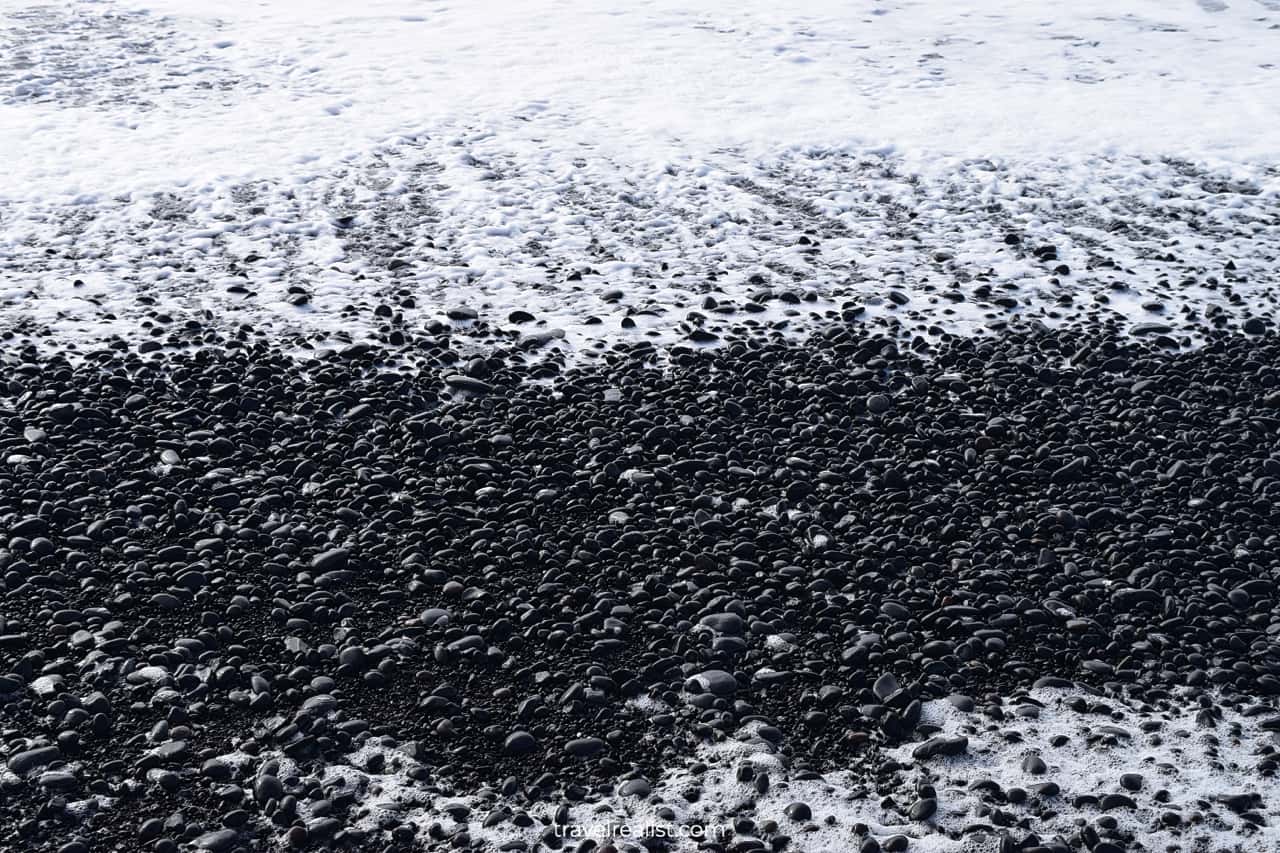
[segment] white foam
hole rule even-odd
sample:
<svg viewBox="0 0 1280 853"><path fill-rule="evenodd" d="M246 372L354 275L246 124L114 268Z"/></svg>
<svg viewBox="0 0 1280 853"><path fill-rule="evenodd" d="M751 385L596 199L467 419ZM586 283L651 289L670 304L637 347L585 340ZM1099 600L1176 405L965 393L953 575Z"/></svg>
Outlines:
<svg viewBox="0 0 1280 853"><path fill-rule="evenodd" d="M1140 1L1119 14L1106 2L843 2L627 3L371 0L355 8L339 0L205 3L188 0L81 0L51 7L0 0L0 150L19 153L0 162L0 299L6 324L30 318L66 341L150 334L153 313L359 339L378 326L372 308L385 301L415 330L462 302L498 326L518 307L540 318L522 332L565 332L548 346L580 350L602 340L684 340L692 327L748 318L762 327L800 331L854 301L871 317L910 312L962 333L1017 314L1053 325L1089 309L1123 324L1152 317L1145 304L1161 302L1166 316L1214 302L1238 314L1275 298L1280 100L1274 4ZM1072 272L1064 277L1002 242L1007 231L1055 245ZM703 301L741 305L764 285L814 301L769 303L766 313L723 315ZM994 310L972 291L983 278L997 295L1014 286L1019 308ZM1242 308L1205 283L1234 262ZM902 308L884 298L891 288L909 297ZM415 295L414 308L397 305L401 287ZM1077 295L1073 307L1054 306L1062 292ZM1084 272L1096 257L1117 267Z"/></svg>
<svg viewBox="0 0 1280 853"><path fill-rule="evenodd" d="M900 834L911 839L911 849L934 853L990 849L1002 830L990 818L993 807L1021 822L1044 839L1069 837L1104 814L1148 849L1235 851L1273 849L1280 845L1280 781L1257 767L1279 744L1278 735L1260 727L1274 715L1220 704L1220 719L1210 725L1196 719L1203 706L1186 696L1155 707L1089 696L1090 709L1074 711L1069 703L1085 694L1045 689L1002 700L1003 720L957 710L948 700L925 703L922 722L945 735L967 737L968 749L960 756L915 759L917 741L887 750L901 768L889 778L873 779L861 762L816 778L799 778L755 724L747 725L732 738L699 747L691 758L653 780L649 796L593 795L570 807L563 838L613 840L623 849L647 832L662 832L680 852L696 850L700 837L679 834L681 826L713 833L745 816L759 825L772 820L803 851L846 851L861 843L856 824L881 841ZM416 783L408 773L419 764L401 751L370 738L342 763L326 765L319 777L356 795L356 825L374 833L391 825L387 820L466 831L493 849L518 838L532 845L549 827L561 802L515 803L498 795L456 790L447 778ZM1062 789L1057 795L1030 796L1022 804L993 799L973 782L993 780L1003 792L1053 781ZM912 821L906 813L923 783L935 786L939 811L927 821ZM1218 800L1221 795L1255 792L1261 825L1233 812ZM491 827L482 826L491 812L524 810L533 822L523 830L506 820ZM762 794L751 779L739 782L736 770L744 763L771 776L768 791ZM1097 800L1115 792L1131 797L1135 806L1101 810ZM1042 776L1023 770L1023 759L1034 752L1049 768ZM812 818L792 821L786 807L800 801L810 806ZM1122 788L1120 775L1139 772L1145 780L1137 792ZM378 754L385 760L381 770L369 771L369 759ZM1180 828L1162 821L1167 812L1181 816ZM658 707L637 701L636 713L650 713ZM458 803L470 810L465 816L448 810ZM693 803L684 795L695 788L701 794ZM1035 708L1035 716L1019 714L1018 709Z"/></svg>
<svg viewBox="0 0 1280 853"><path fill-rule="evenodd" d="M3 0L11 39L31 65L7 70L0 148L29 155L10 159L6 195L59 191L71 198L186 182L196 186L232 174L301 174L405 128L435 127L464 115L496 134L513 133L554 152L568 180L574 147L585 142L656 155L733 146L760 153L785 145L860 143L898 151L983 157L1090 150L1221 152L1229 156L1276 156L1279 125L1272 8L1240 0L1211 13L1193 3L1142 0L1120 12L1102 0L1068 4L979 1L964 4L815 0L780 8L763 0L695 4L656 0L617 7L561 0L446 2L371 0L355 8L339 0L204 3L186 0L32 6L22 0ZM136 33L147 42L117 41L111 35Z"/></svg>
<svg viewBox="0 0 1280 853"><path fill-rule="evenodd" d="M1280 780L1257 769L1266 749L1274 751L1280 744L1276 733L1259 728L1262 721L1276 718L1275 712L1249 717L1227 707L1220 721L1208 726L1196 720L1201 707L1195 702L1174 702L1167 708L1138 709L1110 700L1102 700L1115 714L1078 713L1067 706L1068 693L1041 689L1030 696L1042 705L1034 717L1007 716L1002 722L959 712L947 702L928 703L923 719L941 726L944 733L969 737L967 755L929 764L939 778L939 828L953 830L974 821L982 802L981 794L967 788L982 778L996 780L1005 790L1053 781L1061 787L1062 795L1045 800L1054 813L1051 818L1037 817L1033 828L1044 838L1057 834L1065 838L1077 830L1077 821L1091 822L1104 812L1095 805L1072 805L1074 797L1122 794L1134 799L1137 808L1114 808L1105 812L1151 850L1280 850ZM1219 796L1255 792L1263 825L1252 824L1217 801ZM1028 754L1038 754L1049 767L1043 776L1026 772L1021 764ZM1120 776L1135 772L1145 777L1141 791L1123 789ZM1031 814L1039 799L1033 795L1025 806L1000 805L1018 817ZM1162 823L1164 814L1177 814L1183 822L1177 829ZM1167 792L1166 802L1158 802L1153 795L1162 789ZM1160 723L1156 731L1143 731L1143 723ZM903 761L910 761L910 747L898 751ZM1102 728L1109 726L1128 735L1111 735ZM1069 738L1055 747L1055 738Z"/></svg>

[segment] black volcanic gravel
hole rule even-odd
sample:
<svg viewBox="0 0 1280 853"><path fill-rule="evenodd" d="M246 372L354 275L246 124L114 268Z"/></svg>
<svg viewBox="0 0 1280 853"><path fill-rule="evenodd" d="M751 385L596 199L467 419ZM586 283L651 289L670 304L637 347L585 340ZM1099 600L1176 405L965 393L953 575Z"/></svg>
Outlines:
<svg viewBox="0 0 1280 853"><path fill-rule="evenodd" d="M1280 337L1216 333L1197 351L1161 350L1161 342L1032 331L946 343L926 361L883 338L840 329L801 344L738 344L703 350L618 349L598 365L567 370L543 361L533 383L519 353L466 360L430 339L388 351L359 346L297 360L264 346L216 346L193 352L107 350L70 361L56 354L6 350L0 400L0 765L0 822L27 850L253 850L283 838L298 848L375 846L346 820L352 799L217 759L235 748L251 756L278 749L308 768L341 758L370 735L389 739L459 790L491 784L513 796L574 799L603 784L640 797L666 765L754 720L802 768L846 766L894 742L921 741L916 754L956 755L966 744L917 729L922 700L948 697L962 710L1034 684L1079 683L1159 699L1178 686L1261 698L1280 692L1276 511L1280 482ZM469 837L430 837L404 826L376 840L376 849L466 848ZM671 713L620 714L625 700L646 695L668 703ZM919 821L938 808L930 788L909 807ZM303 821L297 800L325 801ZM68 807L97 796L111 807ZM763 792L770 776L745 770Z"/></svg>

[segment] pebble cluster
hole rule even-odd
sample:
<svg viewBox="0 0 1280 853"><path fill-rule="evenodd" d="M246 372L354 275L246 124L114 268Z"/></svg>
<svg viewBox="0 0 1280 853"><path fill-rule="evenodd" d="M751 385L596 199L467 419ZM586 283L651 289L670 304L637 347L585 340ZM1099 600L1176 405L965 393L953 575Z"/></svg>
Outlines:
<svg viewBox="0 0 1280 853"><path fill-rule="evenodd" d="M701 750L745 737L768 745L776 766L725 765L760 796L834 772L855 774L902 832L849 825L847 850L931 850L971 835L999 852L1176 850L1185 825L1163 823L1164 846L1145 847L1143 829L1113 816L1144 795L1141 777L1099 794L1095 814L1070 833L1051 821L1075 781L1026 759L1035 789L989 789L985 819L951 819L921 769L971 760L970 737L933 719L937 700L992 721L1023 716L1027 689L1076 691L1079 713L1106 714L1113 695L1140 709L1192 704L1198 724L1213 729L1229 707L1255 720L1246 745L1258 780L1275 774L1280 723L1280 617L1275 500L1280 492L1280 337L1259 321L1242 330L1206 329L1202 347L1178 350L1166 337L1019 329L995 338L946 339L926 359L890 336L841 323L801 343L755 338L708 349L620 343L590 366L526 361L522 349L464 355L442 334L306 354L210 333L197 351L120 346L69 356L16 344L0 351L0 826L25 849L178 851L491 849L656 850L675 841L576 840L554 830L605 797L662 807L655 782L674 767L693 768L679 796L697 802ZM731 835L698 843L719 851L807 849L802 830L820 810L803 800L756 824L749 797L730 815ZM362 784L399 766L401 785L436 804L437 821L370 804ZM1267 804L1242 781L1196 812L1229 825L1265 825ZM1040 805L1009 820L991 817L1031 798Z"/></svg>

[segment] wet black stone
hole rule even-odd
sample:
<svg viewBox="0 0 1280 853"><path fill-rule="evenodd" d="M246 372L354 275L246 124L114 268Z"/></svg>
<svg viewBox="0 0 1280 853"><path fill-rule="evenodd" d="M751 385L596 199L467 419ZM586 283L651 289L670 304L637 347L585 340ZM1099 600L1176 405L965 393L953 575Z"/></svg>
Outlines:
<svg viewBox="0 0 1280 853"><path fill-rule="evenodd" d="M968 748L968 738L963 736L934 736L913 749L913 756L918 760L925 760L938 756L950 757L963 754Z"/></svg>
<svg viewBox="0 0 1280 853"><path fill-rule="evenodd" d="M1126 795L1118 794L1107 794L1100 798L1100 808L1105 811L1113 809L1124 808L1129 809L1136 808L1136 804L1134 800Z"/></svg>
<svg viewBox="0 0 1280 853"><path fill-rule="evenodd" d="M786 815L792 820L798 822L804 822L812 819L812 810L808 804L801 802L794 802L787 805L785 810Z"/></svg>
<svg viewBox="0 0 1280 853"><path fill-rule="evenodd" d="M599 754L607 748L605 742L598 738L588 737L568 741L565 745L565 751L572 756L579 758L589 758Z"/></svg>
<svg viewBox="0 0 1280 853"><path fill-rule="evenodd" d="M10 756L7 762L8 769L17 775L23 775L32 770L62 759L61 750L56 746L44 746L22 751Z"/></svg>
<svg viewBox="0 0 1280 853"><path fill-rule="evenodd" d="M447 374L444 378L445 384L452 388L477 394L487 394L493 392L494 388L490 383L461 374Z"/></svg>
<svg viewBox="0 0 1280 853"><path fill-rule="evenodd" d="M530 733L522 731L517 731L509 735L504 742L504 749L508 754L515 755L526 755L538 750L538 745L537 741Z"/></svg>
<svg viewBox="0 0 1280 853"><path fill-rule="evenodd" d="M648 781L644 779L632 779L623 783L618 790L619 794L623 796L646 797L651 793L651 787Z"/></svg>
<svg viewBox="0 0 1280 853"><path fill-rule="evenodd" d="M936 799L930 798L924 798L915 802L909 809L909 817L914 821L925 821L931 818L937 812L938 804Z"/></svg>
<svg viewBox="0 0 1280 853"><path fill-rule="evenodd" d="M866 407L872 414L881 415L887 413L892 407L892 400L888 396L881 394L875 394L868 397L866 403Z"/></svg>
<svg viewBox="0 0 1280 853"><path fill-rule="evenodd" d="M231 829L222 829L206 833L195 839L194 844L196 848L214 853L223 853L230 850L235 846L238 839L238 833Z"/></svg>

